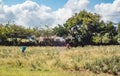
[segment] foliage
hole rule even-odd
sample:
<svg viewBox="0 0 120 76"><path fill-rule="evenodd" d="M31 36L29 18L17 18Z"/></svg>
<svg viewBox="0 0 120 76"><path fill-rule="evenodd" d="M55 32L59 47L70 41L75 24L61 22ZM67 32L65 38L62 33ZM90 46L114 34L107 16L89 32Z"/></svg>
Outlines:
<svg viewBox="0 0 120 76"><path fill-rule="evenodd" d="M74 37L75 43L77 40L78 43L77 44L81 43L84 44L91 44L92 40L92 34L97 31L98 21L99 23L99 17L100 19L99 15L86 12L87 11L83 11L79 13L72 17L66 21L65 26L68 30L70 35L73 37Z"/></svg>
<svg viewBox="0 0 120 76"><path fill-rule="evenodd" d="M66 38L64 37L67 37L68 33L68 32L65 27L61 26L63 25L59 25L53 28L53 33L58 36Z"/></svg>
<svg viewBox="0 0 120 76"><path fill-rule="evenodd" d="M78 45L82 44L86 45L91 44L117 44L117 39L114 38L117 36L117 32L116 28L113 24L113 22L111 22L105 23L104 21L100 21L100 16L98 14L94 13L90 13L84 10L82 11L81 12L76 14L72 17L68 19L64 25L64 28L69 31L67 36L69 36L69 35L73 37L72 41L74 44L78 44Z"/></svg>
<svg viewBox="0 0 120 76"><path fill-rule="evenodd" d="M120 22L118 25L118 30L117 28L118 34L118 39L117 40L119 44L120 42Z"/></svg>
<svg viewBox="0 0 120 76"><path fill-rule="evenodd" d="M39 33L35 31L38 31L33 29L35 28L29 29L31 28L25 28L21 26L15 25L16 24L13 25L7 24L5 25L1 25L0 30L0 44L5 45L19 45L19 43L20 43L25 39L29 41L30 41L30 37L31 39L35 39L32 37L39 36L37 34Z"/></svg>
<svg viewBox="0 0 120 76"><path fill-rule="evenodd" d="M120 21L118 24L118 33L120 33Z"/></svg>
<svg viewBox="0 0 120 76"><path fill-rule="evenodd" d="M120 57L118 56L113 56L108 58L96 59L94 62L90 63L86 63L85 68L90 70L96 73L101 73L102 72L107 73L111 73L115 75L119 74L117 73L120 72Z"/></svg>
<svg viewBox="0 0 120 76"><path fill-rule="evenodd" d="M92 42L96 43L94 44L98 44L102 43L102 36L100 36L99 32L97 35L93 35L92 40Z"/></svg>

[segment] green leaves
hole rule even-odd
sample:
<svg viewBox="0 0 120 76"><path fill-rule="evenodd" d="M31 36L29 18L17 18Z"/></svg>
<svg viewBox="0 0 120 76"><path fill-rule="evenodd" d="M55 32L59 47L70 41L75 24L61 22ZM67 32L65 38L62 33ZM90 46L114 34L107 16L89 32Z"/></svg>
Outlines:
<svg viewBox="0 0 120 76"><path fill-rule="evenodd" d="M120 23L117 30L116 31L116 27L115 27L113 22L111 22L105 23L104 21L100 21L100 15L99 15L95 13L91 13L84 10L80 12L81 13L76 14L72 17L68 19L64 25L65 29L66 27L66 30L70 31L68 33L68 35L71 35L74 39L72 41L73 44L78 44L76 45L84 44L88 45L89 44L117 44L117 34L120 34L119 31L120 27ZM117 31L118 29L118 33Z"/></svg>
<svg viewBox="0 0 120 76"><path fill-rule="evenodd" d="M92 40L92 33L96 32L97 28L98 25L97 25L99 21L99 17L100 19L99 15L87 12L85 11L86 10L82 11L74 16L68 19L64 25L65 25L65 29L66 27L69 32L69 36L70 34L73 38L74 36L74 41L73 39L74 44L79 44L77 45L82 44L91 44Z"/></svg>
<svg viewBox="0 0 120 76"><path fill-rule="evenodd" d="M58 26L53 28L53 33L58 36L62 37L66 37L68 35L68 31L64 26L60 25L58 25Z"/></svg>
<svg viewBox="0 0 120 76"><path fill-rule="evenodd" d="M29 36L34 35L34 30L32 29L25 28L21 26L15 25L11 25L7 24L5 25L1 25L0 30L0 37L1 43L5 45L6 44L13 43L11 44L16 44L20 43L20 40L23 39L27 38ZM18 39L19 39L19 40L18 41Z"/></svg>

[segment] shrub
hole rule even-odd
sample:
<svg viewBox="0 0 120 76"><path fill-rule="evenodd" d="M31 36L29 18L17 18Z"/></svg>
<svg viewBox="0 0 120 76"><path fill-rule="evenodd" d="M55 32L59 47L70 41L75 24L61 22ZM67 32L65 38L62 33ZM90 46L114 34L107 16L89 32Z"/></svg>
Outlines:
<svg viewBox="0 0 120 76"><path fill-rule="evenodd" d="M94 72L97 73L103 72L104 73L110 73L116 75L117 75L118 72L120 72L120 57L118 56L113 56L109 58L96 59L95 61L94 61L90 63L87 62L85 65L85 69L89 69L89 70Z"/></svg>

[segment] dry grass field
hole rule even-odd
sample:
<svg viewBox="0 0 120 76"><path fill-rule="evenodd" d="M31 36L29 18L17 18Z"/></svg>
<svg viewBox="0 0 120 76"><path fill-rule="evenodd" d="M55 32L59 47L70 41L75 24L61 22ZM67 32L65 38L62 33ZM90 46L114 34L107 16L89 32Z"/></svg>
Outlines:
<svg viewBox="0 0 120 76"><path fill-rule="evenodd" d="M89 46L73 48L68 49L64 47L27 47L27 48L24 54L21 51L21 47L17 47L11 46L10 47L6 46L0 46L0 76L106 76L119 75L120 67L120 47L119 45L117 46Z"/></svg>

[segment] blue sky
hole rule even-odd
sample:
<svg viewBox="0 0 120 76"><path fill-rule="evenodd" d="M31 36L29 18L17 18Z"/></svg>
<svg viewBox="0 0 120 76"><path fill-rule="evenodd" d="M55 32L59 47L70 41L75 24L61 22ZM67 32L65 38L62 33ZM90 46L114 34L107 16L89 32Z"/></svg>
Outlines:
<svg viewBox="0 0 120 76"><path fill-rule="evenodd" d="M63 24L71 17L76 13L78 13L82 10L90 11L90 12L99 14L101 16L101 20L104 20L106 22L111 21L116 22L120 22L120 0L2 0L3 5L0 5L0 22L3 23L8 23L6 22L11 21L19 25L28 26L34 27L34 25L37 26L43 26L47 24L47 25L52 26L57 26L59 24ZM20 5L15 5L18 4Z"/></svg>
<svg viewBox="0 0 120 76"><path fill-rule="evenodd" d="M115 0L90 0L90 5L89 3L90 9L94 9L94 7L96 4L107 3L111 3Z"/></svg>
<svg viewBox="0 0 120 76"><path fill-rule="evenodd" d="M50 7L54 10L57 10L58 8L62 8L64 5L68 0L31 0L37 2L39 4L45 5ZM26 1L27 0L3 0L4 4L6 4L10 6L11 5L22 3Z"/></svg>
<svg viewBox="0 0 120 76"><path fill-rule="evenodd" d="M63 7L67 2L69 0L31 0L37 2L39 4L45 5L50 7L54 10L56 10ZM90 9L94 9L94 5L102 3L111 3L115 0L89 0L90 2L89 7ZM22 3L26 1L27 0L3 0L4 4L9 5L9 6Z"/></svg>

